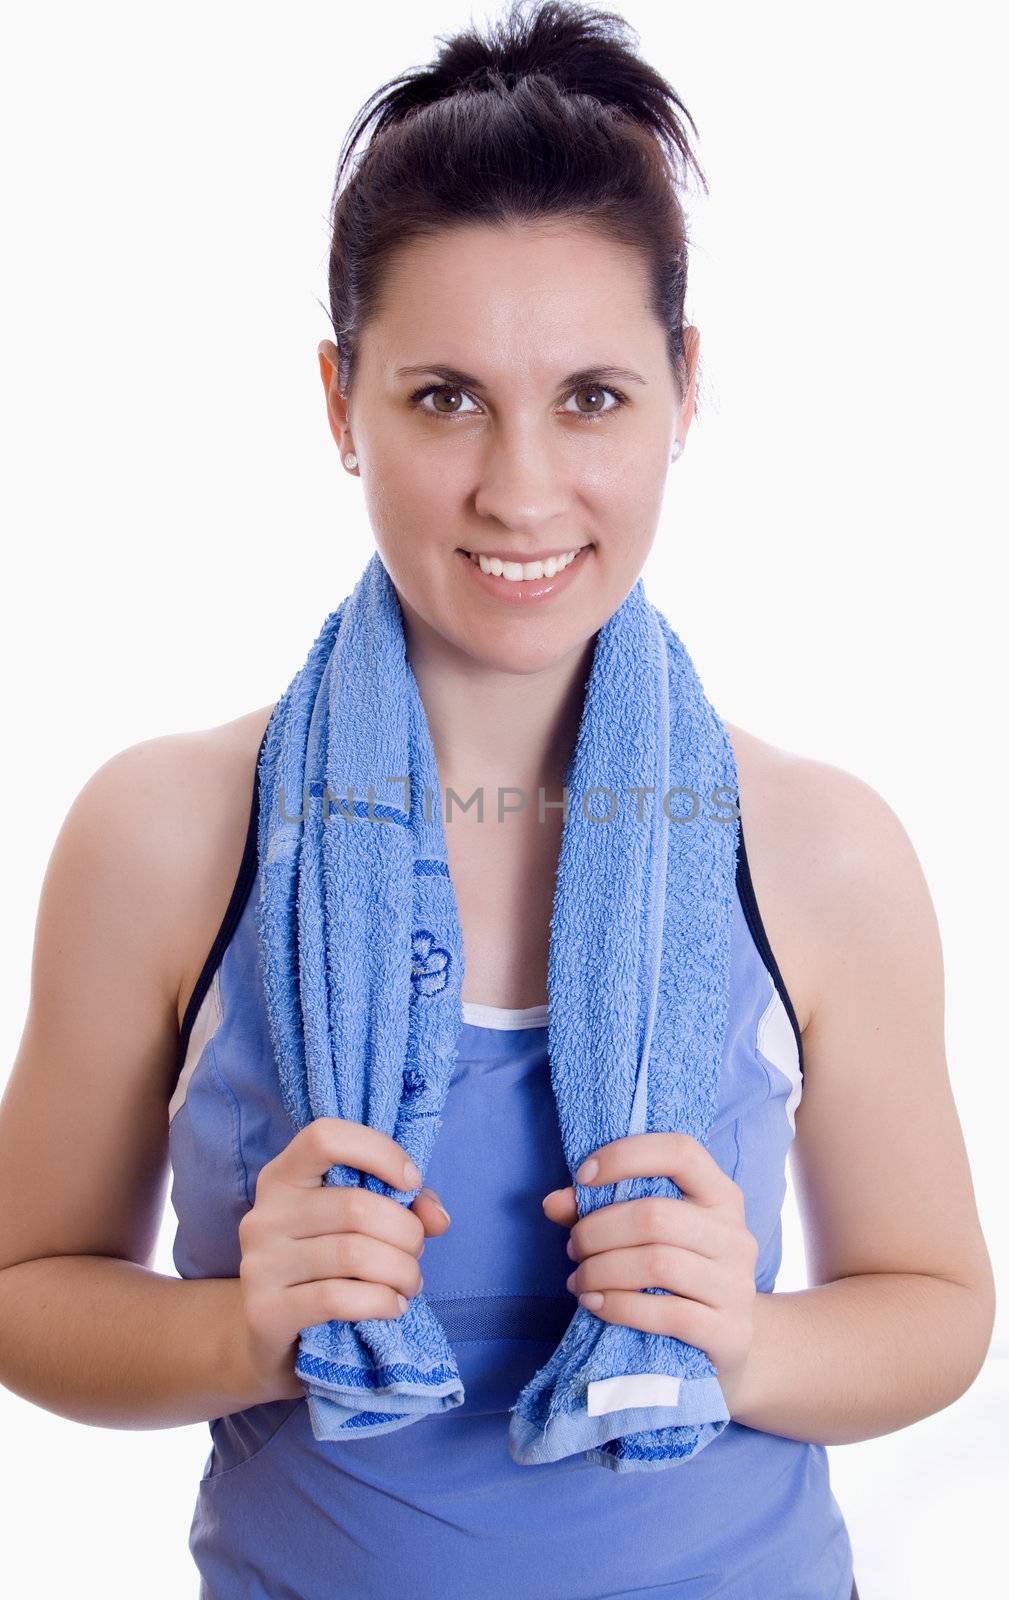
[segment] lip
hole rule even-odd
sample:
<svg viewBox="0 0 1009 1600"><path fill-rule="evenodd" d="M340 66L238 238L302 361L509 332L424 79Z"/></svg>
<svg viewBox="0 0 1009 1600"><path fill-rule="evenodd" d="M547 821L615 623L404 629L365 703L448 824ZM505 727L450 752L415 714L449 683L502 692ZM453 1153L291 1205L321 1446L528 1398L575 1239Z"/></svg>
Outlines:
<svg viewBox="0 0 1009 1600"><path fill-rule="evenodd" d="M588 543L580 549L572 562L552 577L514 581L483 572L478 563L461 547L456 550L457 557L464 563L472 578L489 595L505 604L527 604L559 594L573 581L593 549L592 543ZM570 545L562 549L539 556L534 559L547 559L549 554L560 555L571 549Z"/></svg>

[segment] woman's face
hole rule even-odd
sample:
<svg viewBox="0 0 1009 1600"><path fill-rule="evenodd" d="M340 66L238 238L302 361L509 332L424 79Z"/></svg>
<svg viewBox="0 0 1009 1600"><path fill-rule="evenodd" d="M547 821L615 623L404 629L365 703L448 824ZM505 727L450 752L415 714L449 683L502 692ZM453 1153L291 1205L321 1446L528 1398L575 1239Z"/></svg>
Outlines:
<svg viewBox="0 0 1009 1600"><path fill-rule="evenodd" d="M580 225L468 226L404 247L391 265L379 313L363 330L348 402L336 390L335 347L327 340L319 349L331 425L342 454L354 450L378 550L400 597L407 626L423 634L426 646L444 646L486 666L521 674L541 670L580 650L623 601L639 574L655 536L674 439L684 439L693 411L697 330L686 330L689 386L681 406L661 324L647 307L646 267L639 254ZM565 570L518 582L482 572L467 551L522 564L578 553Z"/></svg>

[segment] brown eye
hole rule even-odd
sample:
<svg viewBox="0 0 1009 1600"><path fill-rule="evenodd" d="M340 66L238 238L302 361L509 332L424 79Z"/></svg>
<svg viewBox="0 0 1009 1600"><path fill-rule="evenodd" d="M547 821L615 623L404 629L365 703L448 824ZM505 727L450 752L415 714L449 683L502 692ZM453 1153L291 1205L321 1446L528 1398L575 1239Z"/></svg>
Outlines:
<svg viewBox="0 0 1009 1600"><path fill-rule="evenodd" d="M410 397L410 403L419 410L443 417L449 417L455 415L474 414L463 412L457 401L470 398L462 389L444 385L429 385L415 391ZM443 408L427 402L447 398L449 405Z"/></svg>
<svg viewBox="0 0 1009 1600"><path fill-rule="evenodd" d="M587 395L594 397L596 403L589 407L589 412L594 413L604 409L604 391L600 385L586 385L573 392L576 394Z"/></svg>
<svg viewBox="0 0 1009 1600"><path fill-rule="evenodd" d="M431 390L432 399L436 401L440 398L446 398L461 397L462 391L447 387ZM458 404L453 404L446 408L448 414L454 414L458 409ZM436 405L435 410L440 408Z"/></svg>
<svg viewBox="0 0 1009 1600"><path fill-rule="evenodd" d="M571 392L571 398L577 400L579 396L591 396L593 403L586 408L577 405L575 414L586 420L607 416L619 409L626 403L626 398L621 391L606 385L598 384L586 384ZM614 403L608 406L604 402L607 396L611 397Z"/></svg>

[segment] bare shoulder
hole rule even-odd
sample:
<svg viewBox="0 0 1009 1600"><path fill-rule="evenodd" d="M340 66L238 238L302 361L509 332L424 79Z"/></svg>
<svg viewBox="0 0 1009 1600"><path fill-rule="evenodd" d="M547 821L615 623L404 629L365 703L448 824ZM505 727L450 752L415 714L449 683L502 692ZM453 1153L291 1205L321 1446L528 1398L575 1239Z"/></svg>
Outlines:
<svg viewBox="0 0 1009 1600"><path fill-rule="evenodd" d="M739 729L728 728L736 755L744 838L765 929L801 1022L805 1071L791 1154L791 1170L800 1212L809 1283L817 1285L866 1274L893 1273L932 1276L971 1291L959 1304L957 1397L975 1377L990 1341L995 1299L991 1262L979 1222L965 1140L959 1123L945 1051L943 951L937 917L923 869L901 820L873 786L841 768L774 748Z"/></svg>
<svg viewBox="0 0 1009 1600"><path fill-rule="evenodd" d="M168 1105L173 1091L180 1016L227 908L247 834L256 751L271 710L269 706L218 728L145 740L118 752L94 771L69 806L41 882L32 960L29 1004L22 1038L0 1107L0 1267L52 1255L105 1254L150 1264L158 1233L168 1156Z"/></svg>
<svg viewBox="0 0 1009 1600"><path fill-rule="evenodd" d="M178 736L180 742L165 756L172 766L180 792L179 843L190 877L190 890L179 909L178 942L169 952L179 979L175 1002L180 1027L190 998L225 913L242 860L248 828L257 755L274 704L270 704L213 729Z"/></svg>
<svg viewBox="0 0 1009 1600"><path fill-rule="evenodd" d="M93 775L77 803L104 814L109 839L142 880L150 904L162 907L151 923L151 936L157 939L159 963L179 1026L205 960L224 916L241 862L249 821L256 757L273 705L269 705L212 728L152 737L118 752Z"/></svg>
<svg viewBox="0 0 1009 1600"><path fill-rule="evenodd" d="M848 940L857 936L860 921L874 914L881 900L895 899L929 922L932 907L918 858L902 823L886 800L867 782L841 767L778 747L726 722L737 765L742 826L754 892L764 925L803 1033L834 980Z"/></svg>

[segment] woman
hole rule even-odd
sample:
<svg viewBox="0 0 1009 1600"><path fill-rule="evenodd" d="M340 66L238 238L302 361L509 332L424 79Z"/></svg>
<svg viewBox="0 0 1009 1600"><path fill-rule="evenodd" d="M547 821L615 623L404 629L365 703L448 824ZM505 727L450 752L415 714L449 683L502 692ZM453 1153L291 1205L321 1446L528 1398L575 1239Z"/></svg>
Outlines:
<svg viewBox="0 0 1009 1600"><path fill-rule="evenodd" d="M318 352L330 424L345 470L361 479L380 557L394 585L445 793L486 796L493 821L459 808L445 834L467 953L458 1063L425 1189L409 1208L382 1194L320 1182L338 1161L398 1186L419 1183L398 1143L361 1122L320 1117L292 1137L276 1078L256 937L259 760L276 704L208 733L150 741L123 752L97 772L74 803L53 853L40 904L30 1014L1 1117L0 1350L4 1383L42 1406L93 1425L155 1427L211 1419L213 1441L191 1535L205 1596L431 1595L817 1597L854 1596L851 1543L829 1485L825 1445L878 1436L935 1412L966 1391L985 1357L994 1313L991 1274L944 1059L941 951L929 894L903 826L871 788L836 768L785 754L729 723L741 811L727 1042L710 1141L653 1133L601 1146L594 1183L661 1171L680 1184L682 1199L608 1205L580 1217L554 1120L547 1050L547 963L564 785L598 633L628 595L654 542L669 464L682 452L694 412L699 335L683 322L687 251L683 214L663 151L694 164L672 89L626 47L619 18L549 3L491 33L450 40L430 69L394 83L351 131L340 171L377 110L368 157L337 194L330 279L334 332ZM688 1463L657 1473L601 1474L576 1457L524 1472L504 1447L509 1406L570 1319L574 1295L595 1293L598 1319L687 1339L715 1363L732 1422ZM466 1405L386 1435L334 1442L314 1438L296 1365L299 1331L322 1320L395 1319L422 1287L455 1321ZM813 1289L775 1296L785 1158L792 1151ZM170 1152L178 1281L149 1272Z"/></svg>

